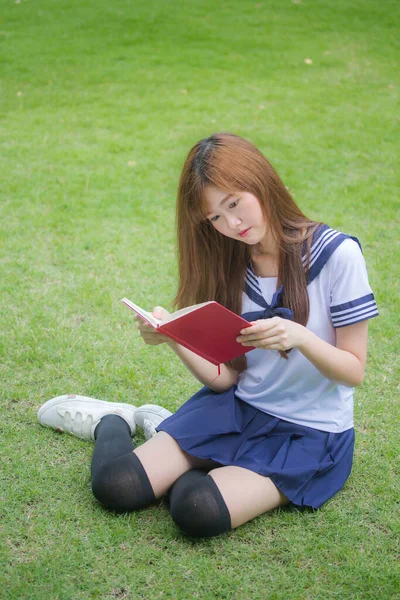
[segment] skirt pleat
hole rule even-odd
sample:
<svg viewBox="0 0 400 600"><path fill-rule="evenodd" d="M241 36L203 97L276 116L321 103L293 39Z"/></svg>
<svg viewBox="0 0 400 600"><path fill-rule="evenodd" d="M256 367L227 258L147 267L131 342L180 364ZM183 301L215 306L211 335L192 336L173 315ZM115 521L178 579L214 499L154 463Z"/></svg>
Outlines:
<svg viewBox="0 0 400 600"><path fill-rule="evenodd" d="M261 411L236 397L235 386L224 392L218 393L204 387L191 398L170 417L163 421L157 429L171 435L185 452L198 458L211 459L225 466L232 465L245 468L270 478L294 506L317 509L343 487L351 471L354 445L354 429L339 433L327 432L289 422Z"/></svg>

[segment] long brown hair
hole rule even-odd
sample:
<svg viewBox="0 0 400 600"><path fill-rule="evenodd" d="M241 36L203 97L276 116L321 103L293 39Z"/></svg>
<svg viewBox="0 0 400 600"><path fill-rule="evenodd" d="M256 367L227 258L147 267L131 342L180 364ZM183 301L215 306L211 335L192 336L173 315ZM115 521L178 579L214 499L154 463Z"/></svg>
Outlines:
<svg viewBox="0 0 400 600"><path fill-rule="evenodd" d="M310 313L305 271L302 261L302 244L307 238L309 250L312 234L317 224L306 217L296 204L287 189L270 163L256 147L239 136L227 133L217 133L198 142L190 151L184 165L179 184L177 203L177 224L179 283L175 304L179 308L210 300L215 300L240 315L245 272L250 259L250 246L220 234L206 218L204 191L205 186L213 186L229 193L249 192L258 198L265 218L279 246L278 288L283 283L284 289L282 300L283 306L292 309L296 322L306 325Z"/></svg>

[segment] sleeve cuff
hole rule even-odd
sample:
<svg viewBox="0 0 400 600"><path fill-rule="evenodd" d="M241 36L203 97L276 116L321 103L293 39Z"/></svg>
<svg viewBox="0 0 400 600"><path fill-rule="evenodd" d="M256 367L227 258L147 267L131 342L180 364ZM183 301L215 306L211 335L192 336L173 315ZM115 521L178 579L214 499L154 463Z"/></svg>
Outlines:
<svg viewBox="0 0 400 600"><path fill-rule="evenodd" d="M347 326L365 320L378 316L379 315L373 293L367 295L352 301L330 307L331 316L333 325L336 328Z"/></svg>

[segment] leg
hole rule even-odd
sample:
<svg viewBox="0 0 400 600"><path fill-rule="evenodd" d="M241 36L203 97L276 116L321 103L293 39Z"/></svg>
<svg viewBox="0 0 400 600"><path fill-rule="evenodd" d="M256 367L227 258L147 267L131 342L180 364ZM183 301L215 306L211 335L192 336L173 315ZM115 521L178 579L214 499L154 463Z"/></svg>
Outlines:
<svg viewBox="0 0 400 600"><path fill-rule="evenodd" d="M129 511L149 505L155 500L153 491L143 468L139 460L133 452L133 445L129 426L123 419L115 415L107 415L101 419L94 431L94 437L96 442L91 465L92 487L94 496L105 506L111 509L122 512Z"/></svg>
<svg viewBox="0 0 400 600"><path fill-rule="evenodd" d="M265 477L242 467L228 466L212 470L209 474L213 479L219 490L226 504L230 514L232 528L235 528L244 523L258 516L279 506L287 504L289 501L279 490L269 477Z"/></svg>
<svg viewBox="0 0 400 600"><path fill-rule="evenodd" d="M236 527L259 515L280 505L287 504L287 500L279 491L269 478L257 474L241 467L228 466L217 468L207 473L195 470L183 474L172 486L170 497L171 514L174 520L181 529L192 536L200 537L217 535Z"/></svg>
<svg viewBox="0 0 400 600"><path fill-rule="evenodd" d="M132 453L134 447L129 427L127 423L117 415L107 415L101 419L94 431L95 446L92 458L91 467L92 478L94 477L104 464L108 463L114 459L127 454Z"/></svg>
<svg viewBox="0 0 400 600"><path fill-rule="evenodd" d="M134 452L131 437L136 431L135 420L144 430L146 437L152 436L157 425L171 413L158 405L145 405L139 409L127 404L106 402L98 399L75 395L64 395L47 401L38 411L38 419L41 424L62 431L66 431L84 439L95 439L96 443L91 466L93 492L96 498L108 508L118 511L129 511L147 506L166 492L172 484L182 473L195 467L210 469L218 465L214 462L197 459L186 454L168 434L160 432Z"/></svg>
<svg viewBox="0 0 400 600"><path fill-rule="evenodd" d="M173 438L164 432L160 432L134 451L128 427L125 421L116 415L108 415L101 420L95 431L96 444L92 462L92 487L94 495L102 504L111 509L124 512L146 507L162 496L182 473L197 466L210 468L214 467L216 463L191 457L182 451Z"/></svg>
<svg viewBox="0 0 400 600"><path fill-rule="evenodd" d="M144 468L149 479L156 498L162 497L182 474L193 469L204 469L208 470L219 465L215 461L196 458L183 451L175 440L170 435L165 432L161 431L142 445L136 448L134 452L139 459Z"/></svg>

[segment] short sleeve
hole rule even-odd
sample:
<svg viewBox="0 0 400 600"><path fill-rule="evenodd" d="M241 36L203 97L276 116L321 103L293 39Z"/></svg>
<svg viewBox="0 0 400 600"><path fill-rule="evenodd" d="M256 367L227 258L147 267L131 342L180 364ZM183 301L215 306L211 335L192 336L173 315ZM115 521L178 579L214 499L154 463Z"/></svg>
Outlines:
<svg viewBox="0 0 400 600"><path fill-rule="evenodd" d="M354 324L358 322L378 316L378 312L374 296L369 284L365 261L361 250L357 242L351 239L346 239L337 248L329 260L330 276L330 310L333 326L338 328Z"/></svg>

